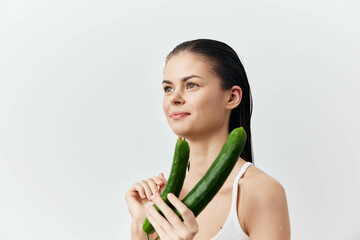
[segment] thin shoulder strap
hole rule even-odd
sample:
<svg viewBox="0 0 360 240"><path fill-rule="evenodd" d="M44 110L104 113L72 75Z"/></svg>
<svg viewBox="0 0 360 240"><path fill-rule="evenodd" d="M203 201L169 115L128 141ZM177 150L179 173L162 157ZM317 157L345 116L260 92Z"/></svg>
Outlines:
<svg viewBox="0 0 360 240"><path fill-rule="evenodd" d="M236 207L237 201L236 202L237 197L238 185L238 183L241 177L245 172L249 166L254 165L250 162L246 162L242 167L239 172L234 181L233 186L232 203L232 208Z"/></svg>

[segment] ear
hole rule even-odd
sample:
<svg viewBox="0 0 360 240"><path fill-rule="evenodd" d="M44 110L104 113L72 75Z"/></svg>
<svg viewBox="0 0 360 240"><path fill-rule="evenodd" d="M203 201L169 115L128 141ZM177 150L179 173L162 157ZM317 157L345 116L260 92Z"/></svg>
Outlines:
<svg viewBox="0 0 360 240"><path fill-rule="evenodd" d="M239 86L235 85L230 89L228 91L228 96L225 108L230 110L235 108L240 104L242 97L242 90Z"/></svg>

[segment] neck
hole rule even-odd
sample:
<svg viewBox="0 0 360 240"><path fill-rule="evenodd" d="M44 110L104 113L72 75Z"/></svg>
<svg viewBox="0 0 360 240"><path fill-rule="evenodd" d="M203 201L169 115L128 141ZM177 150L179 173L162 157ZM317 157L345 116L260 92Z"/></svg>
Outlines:
<svg viewBox="0 0 360 240"><path fill-rule="evenodd" d="M189 158L190 164L190 169L188 173L189 174L201 177L203 176L215 160L220 152L223 146L226 141L229 134L227 128L222 128L215 130L209 131L203 135L187 139L190 149L190 154Z"/></svg>

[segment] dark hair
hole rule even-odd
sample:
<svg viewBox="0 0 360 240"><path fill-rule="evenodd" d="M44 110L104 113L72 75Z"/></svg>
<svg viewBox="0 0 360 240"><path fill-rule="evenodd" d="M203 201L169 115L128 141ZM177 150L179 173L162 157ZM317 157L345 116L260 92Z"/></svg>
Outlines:
<svg viewBox="0 0 360 240"><path fill-rule="evenodd" d="M252 144L250 123L252 112L252 97L250 88L245 70L236 52L228 45L222 42L210 39L195 39L197 40L186 41L178 45L170 52L166 58L166 62L173 56L183 51L198 54L209 62L212 69L222 81L221 85L223 90L227 90L236 85L242 89L242 98L240 103L236 108L231 111L229 126L229 133L235 128L242 126L246 132L247 138L244 148L240 156L242 158L248 162L253 162Z"/></svg>

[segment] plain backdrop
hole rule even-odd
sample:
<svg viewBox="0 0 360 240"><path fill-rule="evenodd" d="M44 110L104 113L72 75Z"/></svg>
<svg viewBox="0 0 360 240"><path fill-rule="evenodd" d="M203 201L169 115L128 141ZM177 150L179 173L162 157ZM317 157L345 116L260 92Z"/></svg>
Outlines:
<svg viewBox="0 0 360 240"><path fill-rule="evenodd" d="M281 183L286 191L290 216L292 240L313 239L360 239L360 153L359 73L360 61L360 2L351 0L259 1L171 1L71 0L57 1L35 0L31 1L1 0L0 5L0 240L61 240L130 239L130 218L124 196L131 184L163 172L168 178L177 136L171 130L162 111L162 76L166 55L180 42L200 38L210 38L226 42L237 52L246 69L253 96L252 136L255 165Z"/></svg>

